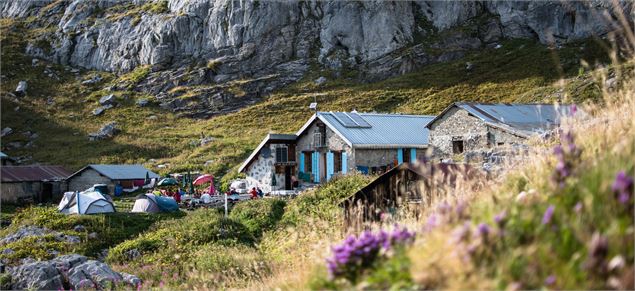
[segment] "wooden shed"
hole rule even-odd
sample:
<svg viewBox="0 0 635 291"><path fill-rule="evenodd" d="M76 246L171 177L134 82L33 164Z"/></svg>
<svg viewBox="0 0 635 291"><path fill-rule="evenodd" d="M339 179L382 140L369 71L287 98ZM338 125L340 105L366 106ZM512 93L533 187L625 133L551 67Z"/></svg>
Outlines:
<svg viewBox="0 0 635 291"><path fill-rule="evenodd" d="M465 181L481 177L479 171L467 165L461 164L433 163L403 163L381 175L366 186L339 204L344 210L347 228L363 222L379 221L382 215L395 215L399 208L409 207L414 215L418 216L421 209L432 204L436 200L445 197L447 189L456 186L459 181Z"/></svg>

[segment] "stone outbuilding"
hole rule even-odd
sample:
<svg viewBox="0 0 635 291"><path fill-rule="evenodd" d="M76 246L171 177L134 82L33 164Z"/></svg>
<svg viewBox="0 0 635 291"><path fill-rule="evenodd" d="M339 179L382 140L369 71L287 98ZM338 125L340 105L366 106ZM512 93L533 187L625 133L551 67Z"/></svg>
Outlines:
<svg viewBox="0 0 635 291"><path fill-rule="evenodd" d="M484 152L496 147L521 145L525 144L528 138L533 135L544 134L558 127L563 117L572 116L576 111L574 106L568 105L540 104L489 104L460 102L451 105L429 123L426 126L430 135L430 144L433 149L433 158L438 159L450 159L458 157L465 158L466 162L483 160Z"/></svg>
<svg viewBox="0 0 635 291"><path fill-rule="evenodd" d="M245 173L249 187L260 187L263 192L268 193L275 190L293 190L293 184L292 178L295 173L297 167L295 149L296 135L290 134L268 134L265 138L252 153L248 159L240 166L239 172Z"/></svg>
<svg viewBox="0 0 635 291"><path fill-rule="evenodd" d="M8 166L3 165L0 169L1 174L0 195L2 203L15 203L20 204L29 202L42 203L57 203L68 188L65 179L72 173L61 166L47 166L43 165L21 166Z"/></svg>
<svg viewBox="0 0 635 291"><path fill-rule="evenodd" d="M117 165L91 164L74 173L68 177L68 187L69 191L82 191L87 189L96 184L106 184L110 194L114 194L114 188L116 184L120 184L125 189L130 189L136 186L143 186L146 176L151 179L156 178L157 180L160 176L141 165Z"/></svg>

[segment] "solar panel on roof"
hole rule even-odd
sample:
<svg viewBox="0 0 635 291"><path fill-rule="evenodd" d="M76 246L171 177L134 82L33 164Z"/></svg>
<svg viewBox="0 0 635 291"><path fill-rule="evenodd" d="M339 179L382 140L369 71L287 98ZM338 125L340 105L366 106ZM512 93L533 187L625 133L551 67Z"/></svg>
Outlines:
<svg viewBox="0 0 635 291"><path fill-rule="evenodd" d="M368 128L372 127L364 118L357 113L353 113L348 113L348 116L355 122L360 126L358 127L364 127Z"/></svg>
<svg viewBox="0 0 635 291"><path fill-rule="evenodd" d="M359 125L345 113L341 112L336 112L332 114L335 116L335 117L343 126L348 127L359 127Z"/></svg>

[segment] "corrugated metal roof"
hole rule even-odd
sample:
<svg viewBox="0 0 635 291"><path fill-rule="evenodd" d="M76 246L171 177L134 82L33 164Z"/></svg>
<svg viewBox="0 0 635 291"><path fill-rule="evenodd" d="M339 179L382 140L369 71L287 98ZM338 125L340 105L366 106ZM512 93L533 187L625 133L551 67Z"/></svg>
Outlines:
<svg viewBox="0 0 635 291"><path fill-rule="evenodd" d="M92 164L83 168L69 177L70 178L85 170L86 169L91 168L103 175L113 180L126 180L141 179L145 179L147 172L150 178L159 178L160 176L152 171L147 169L142 165L137 164L131 165L116 165L96 164Z"/></svg>
<svg viewBox="0 0 635 291"><path fill-rule="evenodd" d="M297 136L293 134L279 134L269 133L250 155L243 163L239 168L238 171L239 173L243 171L253 160L260 152L262 149L268 142L276 140L292 141L296 141L295 140Z"/></svg>
<svg viewBox="0 0 635 291"><path fill-rule="evenodd" d="M526 136L550 130L560 125L562 117L571 116L572 112L571 105L537 104L496 104L468 103L460 102L452 105L426 126L428 126L433 123L452 107L456 106L467 111L474 116L482 120L488 124Z"/></svg>
<svg viewBox="0 0 635 291"><path fill-rule="evenodd" d="M333 112L318 112L318 118L321 120L335 132L345 139L349 145L355 148L396 148L400 147L409 148L420 148L428 146L428 130L425 125L435 118L434 116L416 115L385 114L369 113L357 113L371 126L367 127L351 127L341 123Z"/></svg>
<svg viewBox="0 0 635 291"><path fill-rule="evenodd" d="M72 173L61 166L31 165L33 166L4 166L0 167L1 177L1 182L19 182L42 181L49 180L47 181L64 180Z"/></svg>

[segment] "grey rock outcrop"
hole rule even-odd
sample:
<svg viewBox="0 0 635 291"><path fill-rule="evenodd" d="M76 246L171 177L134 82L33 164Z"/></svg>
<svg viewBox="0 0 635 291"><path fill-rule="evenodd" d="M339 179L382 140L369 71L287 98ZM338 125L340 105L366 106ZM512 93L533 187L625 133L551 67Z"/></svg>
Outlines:
<svg viewBox="0 0 635 291"><path fill-rule="evenodd" d="M80 264L71 268L68 272L68 277L69 285L73 287L73 289L94 288L103 289L109 284L118 283L123 281L123 277L118 273L114 271L105 263L94 260L88 260Z"/></svg>
<svg viewBox="0 0 635 291"><path fill-rule="evenodd" d="M120 131L117 127L117 123L115 122L110 122L102 127L98 132L89 134L89 138L91 141L100 140L111 138L116 134L120 132Z"/></svg>
<svg viewBox="0 0 635 291"><path fill-rule="evenodd" d="M116 97L112 94L108 94L110 95L106 95L100 98L99 103L102 105L115 105L116 103Z"/></svg>
<svg viewBox="0 0 635 291"><path fill-rule="evenodd" d="M357 70L359 79L370 81L407 73L429 64L454 60L465 56L468 51L486 47L498 47L500 39L529 38L547 44L560 44L593 36L604 37L616 30L617 14L623 12L632 27L635 14L633 1L619 0L616 8L609 0L575 1L294 1L209 0L149 0L95 1L74 0L67 1L0 1L0 16L18 18L38 16L28 27L33 28L55 28L29 41L25 51L34 57L74 67L123 73L145 65L150 70L130 84L113 85L120 90L136 90L154 96L162 108L196 118L204 118L235 111L260 99L275 90L301 79L315 61L322 67L333 70L336 77L345 69ZM245 96L236 99L229 89L231 83L240 80ZM171 90L183 86L198 86L187 94ZM149 9L147 5L162 5L161 9ZM84 82L95 83L92 78Z"/></svg>
<svg viewBox="0 0 635 291"><path fill-rule="evenodd" d="M3 128L0 134L1 137L4 137L10 135L12 132L13 134L13 129L9 127L4 127L6 128Z"/></svg>
<svg viewBox="0 0 635 291"><path fill-rule="evenodd" d="M9 273L11 276L13 289L26 289L49 290L57 290L64 289L62 276L52 263L44 261L35 261L37 262L32 262L21 265L15 268L9 268Z"/></svg>
<svg viewBox="0 0 635 291"><path fill-rule="evenodd" d="M26 95L27 93L27 91L28 85L26 81L19 81L19 82L14 92L16 96L21 97Z"/></svg>
<svg viewBox="0 0 635 291"><path fill-rule="evenodd" d="M29 289L48 290L79 289L94 288L100 290L115 284L125 283L135 287L140 285L143 282L137 276L126 273L118 273L114 271L105 263L89 259L84 256L76 254L70 254L57 257L48 261L42 261L26 260L20 265L16 267L8 267L7 271L11 276L11 289Z"/></svg>
<svg viewBox="0 0 635 291"><path fill-rule="evenodd" d="M15 242L24 238L35 236L39 236L52 235L57 241L71 243L76 243L80 242L80 238L76 236L68 235L64 234L60 232L49 230L50 229L34 226L25 226L20 228L16 231L6 236L0 240L0 245L5 245L9 243Z"/></svg>
<svg viewBox="0 0 635 291"><path fill-rule="evenodd" d="M488 42L499 37L512 38L535 38L544 43L563 42L591 36L601 36L613 30L609 16L615 12L610 1L579 1L566 3L558 1L421 1L412 2L290 1L204 1L168 0L166 10L160 14L142 10L140 17L105 17L103 10L107 8L116 16L124 15L124 3L112 1L87 2L77 0L55 4L60 14L57 20L57 31L52 35L53 43L50 51L30 44L28 51L32 54L65 64L92 69L111 71L128 71L142 64L156 65L161 68L184 65L191 60L219 60L213 69L215 75L254 72L297 59L308 59L317 44L318 59L322 64L355 66L361 68L373 61L411 45L418 34L429 32L420 24L425 22L438 31L464 25L477 25L483 41ZM24 17L37 14L45 1L5 1L0 6L1 17ZM632 13L632 1L620 1L621 5L627 16ZM139 7L152 0L131 1ZM475 24L470 21L488 17L483 23Z"/></svg>

